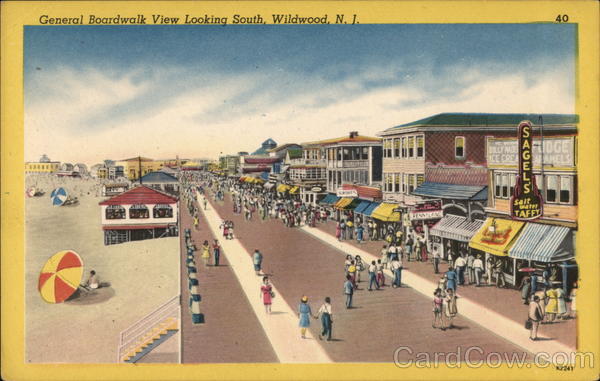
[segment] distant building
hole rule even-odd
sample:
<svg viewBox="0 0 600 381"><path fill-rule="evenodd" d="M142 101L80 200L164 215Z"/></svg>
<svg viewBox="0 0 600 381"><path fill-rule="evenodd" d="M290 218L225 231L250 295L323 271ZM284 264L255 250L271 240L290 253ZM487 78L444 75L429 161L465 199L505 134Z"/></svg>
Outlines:
<svg viewBox="0 0 600 381"><path fill-rule="evenodd" d="M149 158L139 156L131 158L122 160L116 162L115 169L118 165L123 168L123 176L130 180L134 181L138 179L139 177L151 172L158 171L163 167L163 163Z"/></svg>
<svg viewBox="0 0 600 381"><path fill-rule="evenodd" d="M52 161L47 157L44 153L38 162L25 162L25 174L36 173L53 173L57 172L60 168L60 162Z"/></svg>
<svg viewBox="0 0 600 381"><path fill-rule="evenodd" d="M177 178L169 174L162 171L158 171L156 172L152 172L145 175L140 179L142 185L147 186L152 188L175 196L179 196L179 182Z"/></svg>
<svg viewBox="0 0 600 381"><path fill-rule="evenodd" d="M178 205L177 198L142 185L99 203L101 207L101 221L104 234L104 244L109 245L132 241L173 236L178 236Z"/></svg>

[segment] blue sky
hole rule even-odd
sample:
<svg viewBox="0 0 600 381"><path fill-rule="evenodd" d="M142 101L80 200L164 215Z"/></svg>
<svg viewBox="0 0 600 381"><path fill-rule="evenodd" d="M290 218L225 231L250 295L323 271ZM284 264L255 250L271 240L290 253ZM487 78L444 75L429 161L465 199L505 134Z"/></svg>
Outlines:
<svg viewBox="0 0 600 381"><path fill-rule="evenodd" d="M105 158L117 159L139 154L151 157L216 157L221 152L253 151L263 139L271 137L280 143L307 141L341 135L355 129L365 135L373 135L386 128L440 112L523 112L574 113L575 26L570 24L470 24L424 25L297 26L70 26L66 27L26 26L24 51L26 124L26 160L36 160L43 152L56 160L94 163ZM48 132L55 138L47 140Z"/></svg>

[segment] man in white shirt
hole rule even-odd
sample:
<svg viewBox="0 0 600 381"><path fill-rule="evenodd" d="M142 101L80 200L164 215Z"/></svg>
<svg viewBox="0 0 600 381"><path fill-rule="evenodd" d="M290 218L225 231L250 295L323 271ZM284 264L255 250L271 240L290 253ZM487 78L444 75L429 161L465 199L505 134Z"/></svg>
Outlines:
<svg viewBox="0 0 600 381"><path fill-rule="evenodd" d="M464 276L465 268L467 263L465 259L461 254L456 260L455 262L455 266L457 271L457 278L458 284L463 285L464 283Z"/></svg>
<svg viewBox="0 0 600 381"><path fill-rule="evenodd" d="M481 280L482 275L484 270L483 262L481 259L481 255L478 255L473 261L473 268L475 276L475 282L477 287L480 286Z"/></svg>
<svg viewBox="0 0 600 381"><path fill-rule="evenodd" d="M397 258L396 258L391 262L391 266L390 268L393 274L394 274L394 278L392 286L395 288L397 288L401 287L401 280L402 262Z"/></svg>
<svg viewBox="0 0 600 381"><path fill-rule="evenodd" d="M475 257L472 253L469 253L469 254L466 261L467 271L469 279L469 284L471 284L475 283L475 281L474 270L473 265Z"/></svg>
<svg viewBox="0 0 600 381"><path fill-rule="evenodd" d="M380 289L379 283L378 283L376 278L377 270L376 262L373 260L370 265L368 269L369 277L369 285L368 290L372 292L372 288L373 284L375 285L376 289Z"/></svg>
<svg viewBox="0 0 600 381"><path fill-rule="evenodd" d="M332 310L330 297L326 297L324 302L318 311L317 316L321 316L322 330L323 331L319 334L319 338L321 341L323 336L327 336L327 341L331 341L332 331Z"/></svg>

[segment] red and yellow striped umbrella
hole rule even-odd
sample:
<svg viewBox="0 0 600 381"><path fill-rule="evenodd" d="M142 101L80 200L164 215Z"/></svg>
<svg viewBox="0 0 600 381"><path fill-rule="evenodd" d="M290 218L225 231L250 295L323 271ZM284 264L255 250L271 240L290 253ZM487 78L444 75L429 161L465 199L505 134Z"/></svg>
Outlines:
<svg viewBox="0 0 600 381"><path fill-rule="evenodd" d="M38 288L42 298L49 303L61 303L71 296L77 289L81 281L83 270L83 263L79 255L71 250L64 250L53 255L46 263L42 269L39 277Z"/></svg>

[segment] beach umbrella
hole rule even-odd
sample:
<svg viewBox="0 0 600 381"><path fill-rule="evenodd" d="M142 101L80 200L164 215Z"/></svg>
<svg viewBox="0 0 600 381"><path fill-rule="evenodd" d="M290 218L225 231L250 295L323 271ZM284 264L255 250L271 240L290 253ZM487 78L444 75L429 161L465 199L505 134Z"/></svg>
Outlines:
<svg viewBox="0 0 600 381"><path fill-rule="evenodd" d="M81 281L83 270L83 263L79 255L71 250L63 250L50 257L42 269L39 278L38 289L42 298L49 303L61 303L71 296L77 289Z"/></svg>
<svg viewBox="0 0 600 381"><path fill-rule="evenodd" d="M53 206L60 206L64 204L67 201L68 195L67 191L64 188L60 187L59 188L55 188L51 193L50 197L52 201Z"/></svg>
<svg viewBox="0 0 600 381"><path fill-rule="evenodd" d="M29 187L26 191L27 198L28 197L34 197L36 193L36 188L34 187Z"/></svg>

